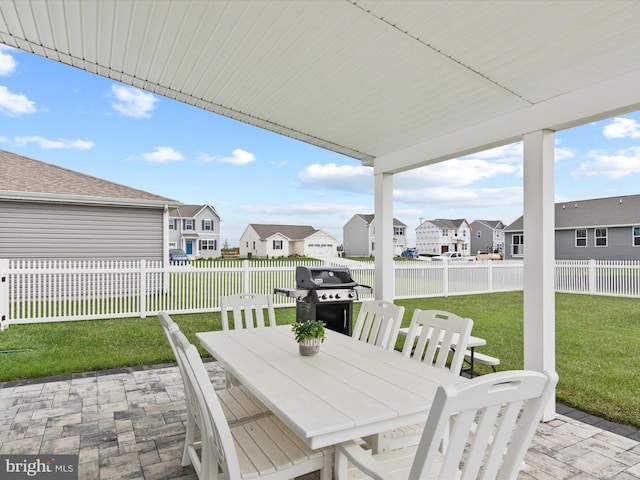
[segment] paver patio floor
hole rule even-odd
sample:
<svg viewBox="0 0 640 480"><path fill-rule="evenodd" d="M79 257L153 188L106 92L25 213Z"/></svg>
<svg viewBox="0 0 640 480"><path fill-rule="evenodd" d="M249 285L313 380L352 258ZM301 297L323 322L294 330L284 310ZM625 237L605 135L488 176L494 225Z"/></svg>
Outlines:
<svg viewBox="0 0 640 480"><path fill-rule="evenodd" d="M181 459L185 427L184 391L178 369L173 364L135 369L126 369L115 372L100 372L59 379L45 379L28 382L8 382L0 385L0 454L79 454L79 480L164 479L197 479L192 467L181 467ZM640 480L640 432L558 405L558 418L548 423L541 424L526 458L526 466L519 478L524 480L597 479ZM224 372L217 362L206 362L213 382L223 384ZM305 480L317 477L309 474Z"/></svg>

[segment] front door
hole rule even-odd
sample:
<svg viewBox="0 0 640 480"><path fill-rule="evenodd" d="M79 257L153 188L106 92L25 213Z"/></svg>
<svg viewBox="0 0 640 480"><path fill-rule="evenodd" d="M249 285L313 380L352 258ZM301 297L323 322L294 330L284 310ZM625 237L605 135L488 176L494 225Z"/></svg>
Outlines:
<svg viewBox="0 0 640 480"><path fill-rule="evenodd" d="M185 250L187 255L192 255L193 253L193 241L189 240L187 240L185 246Z"/></svg>

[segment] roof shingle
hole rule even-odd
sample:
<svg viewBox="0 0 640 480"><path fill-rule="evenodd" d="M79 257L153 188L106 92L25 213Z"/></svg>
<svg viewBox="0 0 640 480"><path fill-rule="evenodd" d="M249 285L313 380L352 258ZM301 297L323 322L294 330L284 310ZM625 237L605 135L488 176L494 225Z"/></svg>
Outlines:
<svg viewBox="0 0 640 480"><path fill-rule="evenodd" d="M118 199L143 200L176 203L180 203L171 199L97 178L6 151L0 149L0 191L9 192L32 193L56 195L69 195Z"/></svg>

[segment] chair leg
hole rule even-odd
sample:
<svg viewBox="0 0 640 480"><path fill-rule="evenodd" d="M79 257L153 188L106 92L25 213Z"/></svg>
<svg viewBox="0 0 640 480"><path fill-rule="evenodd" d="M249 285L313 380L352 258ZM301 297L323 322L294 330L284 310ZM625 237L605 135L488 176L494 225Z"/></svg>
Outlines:
<svg viewBox="0 0 640 480"><path fill-rule="evenodd" d="M186 432L185 437L185 441L182 460L182 466L187 466L191 464L191 458L189 454L189 447L194 444L195 434L195 421L192 415L188 411L187 413Z"/></svg>
<svg viewBox="0 0 640 480"><path fill-rule="evenodd" d="M334 460L333 456L329 455L325 455L324 459L323 466L320 472L320 480L332 480L333 476Z"/></svg>

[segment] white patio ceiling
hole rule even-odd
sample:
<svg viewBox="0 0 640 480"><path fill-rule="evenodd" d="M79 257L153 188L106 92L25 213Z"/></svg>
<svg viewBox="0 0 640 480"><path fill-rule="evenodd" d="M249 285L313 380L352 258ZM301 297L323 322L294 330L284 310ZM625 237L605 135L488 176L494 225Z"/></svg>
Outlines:
<svg viewBox="0 0 640 480"><path fill-rule="evenodd" d="M341 0L305 1L99 0L0 0L0 42L91 72L359 159L381 171L395 172L518 140L522 134L541 129L560 129L640 108L640 1L351 1Z"/></svg>

